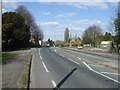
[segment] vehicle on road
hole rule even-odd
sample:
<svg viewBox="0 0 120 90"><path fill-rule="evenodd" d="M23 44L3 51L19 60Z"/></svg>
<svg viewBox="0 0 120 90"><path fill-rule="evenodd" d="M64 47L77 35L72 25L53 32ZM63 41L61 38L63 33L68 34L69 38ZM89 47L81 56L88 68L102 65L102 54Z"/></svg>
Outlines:
<svg viewBox="0 0 120 90"><path fill-rule="evenodd" d="M82 49L84 48L80 45L76 48L81 49Z"/></svg>

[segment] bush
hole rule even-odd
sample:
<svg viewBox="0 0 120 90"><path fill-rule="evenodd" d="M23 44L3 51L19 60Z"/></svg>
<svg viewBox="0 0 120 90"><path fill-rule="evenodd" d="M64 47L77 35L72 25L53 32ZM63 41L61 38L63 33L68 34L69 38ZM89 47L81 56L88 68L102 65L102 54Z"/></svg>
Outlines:
<svg viewBox="0 0 120 90"><path fill-rule="evenodd" d="M71 44L68 43L64 43L64 47L67 47Z"/></svg>

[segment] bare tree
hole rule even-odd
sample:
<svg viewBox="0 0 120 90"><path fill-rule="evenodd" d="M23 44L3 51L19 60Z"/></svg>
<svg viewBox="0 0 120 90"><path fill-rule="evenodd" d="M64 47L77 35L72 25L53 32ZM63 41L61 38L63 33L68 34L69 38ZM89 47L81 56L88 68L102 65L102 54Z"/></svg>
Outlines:
<svg viewBox="0 0 120 90"><path fill-rule="evenodd" d="M25 6L21 5L20 5L16 8L16 12L20 14L21 14L21 17L22 15L25 21L25 25L26 24L29 26L31 35L35 40L35 41L42 40L44 37L43 33L41 29L42 28L39 28L35 22L33 15L27 10Z"/></svg>
<svg viewBox="0 0 120 90"><path fill-rule="evenodd" d="M95 44L93 45L97 44L101 44L100 43L102 40L102 32L101 28L95 25L88 27L83 34L82 39L83 44Z"/></svg>
<svg viewBox="0 0 120 90"><path fill-rule="evenodd" d="M25 20L25 24L27 24L30 28L34 28L34 23L35 25L34 20L34 18L31 13L27 10L25 6L21 5L20 5L16 8L16 12L20 14L22 15L20 16L23 16Z"/></svg>

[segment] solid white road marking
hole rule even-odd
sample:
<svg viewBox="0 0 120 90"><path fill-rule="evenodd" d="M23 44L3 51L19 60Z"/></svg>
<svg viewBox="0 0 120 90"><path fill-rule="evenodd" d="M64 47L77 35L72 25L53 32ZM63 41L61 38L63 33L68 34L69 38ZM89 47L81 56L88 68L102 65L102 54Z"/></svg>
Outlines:
<svg viewBox="0 0 120 90"><path fill-rule="evenodd" d="M117 83L120 83L120 82L114 79L103 74L99 72L92 69L88 64L83 61L84 64L92 71L98 74L111 80Z"/></svg>
<svg viewBox="0 0 120 90"><path fill-rule="evenodd" d="M56 84L54 80L51 81L54 87L56 87Z"/></svg>
<svg viewBox="0 0 120 90"><path fill-rule="evenodd" d="M85 64L92 72L93 70L88 64L83 61L84 65Z"/></svg>
<svg viewBox="0 0 120 90"><path fill-rule="evenodd" d="M108 74L119 75L120 75L120 74L116 73L106 72L101 72L99 73Z"/></svg>
<svg viewBox="0 0 120 90"><path fill-rule="evenodd" d="M41 55L40 54L40 59L42 59Z"/></svg>
<svg viewBox="0 0 120 90"><path fill-rule="evenodd" d="M120 82L112 78L105 75L94 70L92 71L98 74L111 80L117 83L120 83Z"/></svg>
<svg viewBox="0 0 120 90"><path fill-rule="evenodd" d="M44 62L42 60L42 63L47 73L48 72L49 72Z"/></svg>
<svg viewBox="0 0 120 90"><path fill-rule="evenodd" d="M69 58L67 59L69 60L79 65L81 65L79 63Z"/></svg>

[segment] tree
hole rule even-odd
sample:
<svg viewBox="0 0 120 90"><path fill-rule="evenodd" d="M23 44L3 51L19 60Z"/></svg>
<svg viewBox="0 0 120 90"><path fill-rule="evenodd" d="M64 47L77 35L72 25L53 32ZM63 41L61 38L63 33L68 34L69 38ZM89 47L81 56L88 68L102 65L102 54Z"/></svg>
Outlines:
<svg viewBox="0 0 120 90"><path fill-rule="evenodd" d="M102 40L102 33L101 28L95 25L88 27L84 32L82 38L82 43L85 44L93 44L94 46L98 44L100 44L100 43Z"/></svg>
<svg viewBox="0 0 120 90"><path fill-rule="evenodd" d="M57 40L56 42L55 40L55 45L58 46L63 46L64 45L64 41Z"/></svg>
<svg viewBox="0 0 120 90"><path fill-rule="evenodd" d="M34 21L35 23L34 18L31 13L27 10L25 6L21 5L20 5L16 8L16 12L20 14L22 17L23 15L23 17L25 20L25 24L27 24L30 28L34 28L34 23L35 25Z"/></svg>
<svg viewBox="0 0 120 90"><path fill-rule="evenodd" d="M114 21L115 33L116 31L115 35L114 40L117 46L117 49L119 53L120 47L120 11L119 13L118 11L117 16ZM119 3L120 5L120 2Z"/></svg>
<svg viewBox="0 0 120 90"><path fill-rule="evenodd" d="M69 40L69 31L67 27L64 34L64 41L66 44Z"/></svg>
<svg viewBox="0 0 120 90"><path fill-rule="evenodd" d="M50 37L47 42L50 46L53 46L54 42L55 41L50 40Z"/></svg>
<svg viewBox="0 0 120 90"><path fill-rule="evenodd" d="M24 45L28 43L30 38L29 28L25 23L24 18L19 14L15 12L5 12L7 13L3 13L2 16L2 37L3 45L14 44L15 46L20 45Z"/></svg>
<svg viewBox="0 0 120 90"><path fill-rule="evenodd" d="M17 11L20 15L21 13L21 17L22 15L25 20L25 24L26 24L30 27L30 31L31 35L35 40L36 43L38 43L39 38L41 41L44 37L43 33L41 29L42 28L39 28L37 24L35 22L33 15L29 12L25 6L21 5L19 5L16 10L16 13Z"/></svg>
<svg viewBox="0 0 120 90"><path fill-rule="evenodd" d="M113 35L112 37L111 33L106 32L103 38L104 41L113 41Z"/></svg>

